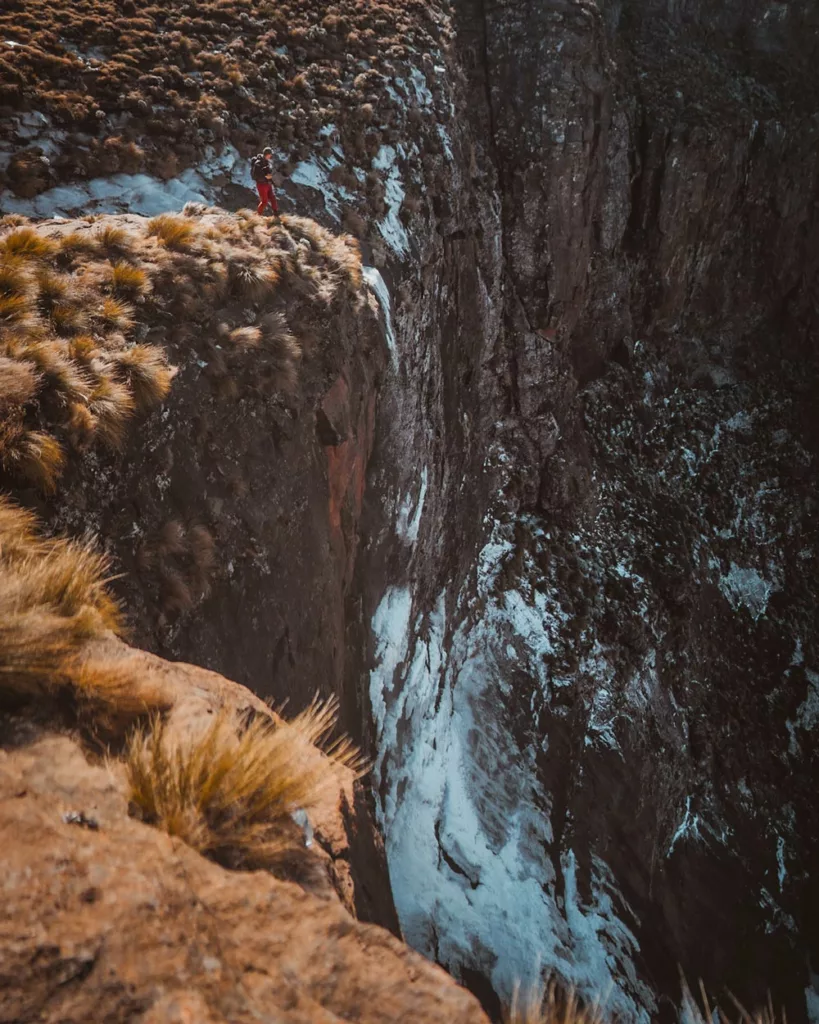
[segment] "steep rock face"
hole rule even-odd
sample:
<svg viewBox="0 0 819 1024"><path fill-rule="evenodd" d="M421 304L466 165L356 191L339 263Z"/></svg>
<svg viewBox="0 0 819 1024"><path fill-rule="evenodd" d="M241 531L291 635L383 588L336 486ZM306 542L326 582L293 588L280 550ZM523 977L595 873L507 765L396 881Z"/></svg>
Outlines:
<svg viewBox="0 0 819 1024"><path fill-rule="evenodd" d="M407 940L472 984L490 1006L540 963L591 995L611 989L610 1005L631 1020L673 1014L679 971L757 1003L769 987L795 1020L815 1013L816 930L808 908L816 893L813 727L816 723L814 412L817 250L814 84L806 72L817 46L812 5L699 5L550 3L485 5L463 1L455 9L458 66L449 78L459 118L449 209L438 209L437 232L420 232L418 261L402 267L396 314L397 366L382 408L366 527L370 542L360 574L372 625L370 698L375 719L382 814L394 896Z"/></svg>

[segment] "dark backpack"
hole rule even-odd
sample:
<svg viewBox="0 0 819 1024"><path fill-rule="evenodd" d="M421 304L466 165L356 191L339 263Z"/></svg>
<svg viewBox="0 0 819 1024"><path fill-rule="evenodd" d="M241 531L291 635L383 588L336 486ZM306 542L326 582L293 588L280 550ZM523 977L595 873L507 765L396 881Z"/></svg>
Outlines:
<svg viewBox="0 0 819 1024"><path fill-rule="evenodd" d="M270 173L270 167L263 155L259 154L251 159L251 171L252 179L256 182L265 181Z"/></svg>

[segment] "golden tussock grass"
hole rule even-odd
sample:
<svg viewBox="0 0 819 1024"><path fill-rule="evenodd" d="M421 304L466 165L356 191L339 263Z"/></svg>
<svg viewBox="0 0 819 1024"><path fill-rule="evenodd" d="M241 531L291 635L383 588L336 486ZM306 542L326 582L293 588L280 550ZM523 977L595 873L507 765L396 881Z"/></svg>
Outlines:
<svg viewBox="0 0 819 1024"><path fill-rule="evenodd" d="M121 738L140 716L169 710L169 698L159 682L144 678L143 665L135 659L110 653L104 646L89 646L89 642L123 630L120 607L108 590L109 560L88 540L76 541L39 537L33 515L4 499L0 499L0 701L36 701L39 712L53 711L60 716L72 707L78 722L100 737Z"/></svg>
<svg viewBox="0 0 819 1024"><path fill-rule="evenodd" d="M133 298L144 295L149 290L149 280L145 271L126 262L119 261L112 264L110 271L109 286L114 294L126 296Z"/></svg>
<svg viewBox="0 0 819 1024"><path fill-rule="evenodd" d="M135 238L127 229L111 224L106 224L97 230L96 237L97 248L109 256L126 256L132 253L135 243Z"/></svg>
<svg viewBox="0 0 819 1024"><path fill-rule="evenodd" d="M583 1004L572 989L562 987L552 979L547 984L533 987L525 994L516 983L511 1002L503 1015L503 1024L616 1024L617 1018L605 1013L599 1000L587 1005ZM688 1019L693 1024L775 1024L779 1021L786 1024L785 1013L778 1017L770 1000L766 1007L753 1013L749 1012L735 999L729 996L734 1012L730 1014L712 1005L702 985L700 985L700 1002L696 1000L685 983L683 983L682 1000Z"/></svg>
<svg viewBox="0 0 819 1024"><path fill-rule="evenodd" d="M314 808L338 782L337 765L344 765L359 773L363 767L357 751L348 740L326 745L323 755L316 750L335 726L337 711L335 703L316 702L289 723L278 723L259 715L245 726L232 711L221 711L204 731L193 735L173 731L158 717L146 728L135 732L125 754L132 804L143 821L161 828L223 865L238 868L274 868L283 856L299 845L299 834L290 817L295 810Z"/></svg>
<svg viewBox="0 0 819 1024"><path fill-rule="evenodd" d="M178 251L188 250L198 235L195 226L190 219L170 214L163 214L152 219L148 225L148 233L156 237L160 244L168 249Z"/></svg>
<svg viewBox="0 0 819 1024"><path fill-rule="evenodd" d="M121 628L121 616L118 604L107 591L106 582L110 569L108 559L88 541L78 542L40 537L36 532L34 516L4 499L0 500L0 690L21 695L50 689L69 681L77 667L74 662L78 644L90 637Z"/></svg>
<svg viewBox="0 0 819 1024"><path fill-rule="evenodd" d="M511 1002L503 1017L504 1024L605 1024L605 1018L596 1003L585 1009L572 989L564 990L553 980L547 984L533 987L524 993L516 983Z"/></svg>
<svg viewBox="0 0 819 1024"><path fill-rule="evenodd" d="M34 228L26 226L14 229L0 238L0 251L5 255L27 261L38 261L45 260L54 255L57 250L55 242Z"/></svg>
<svg viewBox="0 0 819 1024"><path fill-rule="evenodd" d="M189 328L187 344L212 327L215 312L226 306L225 348L212 346L209 375L219 396L235 400L244 390L290 394L298 387L302 350L282 313L271 313L271 305L330 304L344 280L352 287L361 285L360 255L349 235L338 237L308 219L292 217L273 225L249 211L236 216L191 204L184 215L164 214L151 220L94 218L85 226L4 224L0 239L0 353L2 378L9 383L2 401L4 423L0 432L0 473L51 492L65 463L63 442L80 452L97 442L120 450L134 415L165 400L175 373L161 348L141 341L169 318ZM170 573L167 590L177 592L170 602L180 609L197 601L197 586ZM235 327L241 305L256 305L257 325ZM30 367L12 372L11 363Z"/></svg>
<svg viewBox="0 0 819 1024"><path fill-rule="evenodd" d="M134 310L129 304L117 298L107 297L103 301L96 313L97 318L105 328L126 332L133 327L135 320Z"/></svg>
<svg viewBox="0 0 819 1024"><path fill-rule="evenodd" d="M683 1005L692 1024L777 1024L780 1020L782 1024L787 1024L784 1010L779 1016L776 1012L770 994L766 1006L754 1011L749 1011L729 992L728 997L733 1012L728 1013L720 1007L714 1006L708 996L703 983L699 985L699 1002L692 994L687 984L683 980Z"/></svg>
<svg viewBox="0 0 819 1024"><path fill-rule="evenodd" d="M33 285L32 277L28 271L25 261L18 256L3 256L0 260L0 296L25 296L31 293Z"/></svg>
<svg viewBox="0 0 819 1024"><path fill-rule="evenodd" d="M114 357L114 362L123 375L133 395L137 408L148 408L160 402L167 396L176 370L167 364L163 353L154 346L137 344L119 351Z"/></svg>

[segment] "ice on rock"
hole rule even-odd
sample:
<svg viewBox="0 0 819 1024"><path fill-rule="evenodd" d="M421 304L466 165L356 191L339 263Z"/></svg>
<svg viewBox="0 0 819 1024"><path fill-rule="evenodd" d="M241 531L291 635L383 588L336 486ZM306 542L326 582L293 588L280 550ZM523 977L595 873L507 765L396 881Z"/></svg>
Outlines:
<svg viewBox="0 0 819 1024"><path fill-rule="evenodd" d="M380 812L393 894L403 933L412 946L457 971L461 965L482 971L502 998L510 997L515 981L534 982L540 967L555 971L587 997L608 992L607 1009L631 1021L647 1022L654 1007L652 993L637 978L632 913L619 894L606 863L594 857L589 884L580 896L575 855L569 850L561 859L564 899L558 900L559 883L548 847L552 842L551 799L538 782L535 750L516 739L502 714L505 659L512 657L545 688L550 684L543 671L543 653L551 650L559 620L542 593L515 590L497 594L495 583L510 545L500 529L493 529L478 561L478 592L483 614L455 624L449 621L443 592L428 615L413 620L409 587L388 587L372 621L376 660L370 676L370 695L377 726L377 773L384 796ZM410 529L412 498L399 508L399 519ZM420 488L414 515L422 503Z"/></svg>
<svg viewBox="0 0 819 1024"><path fill-rule="evenodd" d="M393 366L397 366L398 360L397 346L392 322L391 301L389 291L379 269L365 265L362 270L365 281L373 291L380 304L384 318L386 338Z"/></svg>

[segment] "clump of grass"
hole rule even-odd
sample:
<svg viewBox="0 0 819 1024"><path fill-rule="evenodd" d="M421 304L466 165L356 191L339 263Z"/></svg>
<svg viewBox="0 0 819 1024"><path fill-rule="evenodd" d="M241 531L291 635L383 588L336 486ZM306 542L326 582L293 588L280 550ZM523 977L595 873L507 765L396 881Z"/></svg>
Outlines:
<svg viewBox="0 0 819 1024"><path fill-rule="evenodd" d="M515 984L510 1005L503 1017L504 1024L604 1024L604 1018L598 1004L594 1003L588 1009L582 1006L573 990L564 990L553 980L546 985L536 985L523 994L519 985Z"/></svg>
<svg viewBox="0 0 819 1024"><path fill-rule="evenodd" d="M165 398L170 388L176 370L168 365L163 351L152 345L135 345L117 353L114 360L118 368L124 375L138 408L143 409L158 403Z"/></svg>
<svg viewBox="0 0 819 1024"><path fill-rule="evenodd" d="M134 236L124 228L111 224L107 224L96 232L96 242L99 249L109 256L127 256L133 252L135 241Z"/></svg>
<svg viewBox="0 0 819 1024"><path fill-rule="evenodd" d="M206 730L196 735L176 733L158 717L147 728L135 732L125 754L133 809L145 822L160 827L221 864L235 868L272 868L299 843L290 815L299 808L312 809L337 782L335 767L338 763L362 771L361 757L349 741L335 742L321 756L315 745L325 739L336 723L336 704L315 702L292 722L277 724L261 715L245 726L231 712L221 711Z"/></svg>
<svg viewBox="0 0 819 1024"><path fill-rule="evenodd" d="M0 260L0 296L26 296L32 294L32 279L28 272L24 260L18 256L7 256Z"/></svg>
<svg viewBox="0 0 819 1024"><path fill-rule="evenodd" d="M41 538L35 533L35 517L4 499L0 499L0 569L4 583L0 591L0 686L13 686L16 672L25 676L37 675L49 659L43 656L52 648L45 642L50 632L61 655L66 655L66 642L121 628L121 617L118 605L106 589L109 561L88 542Z"/></svg>
<svg viewBox="0 0 819 1024"><path fill-rule="evenodd" d="M14 405L23 406L32 400L39 386L40 379L35 367L32 363L13 359L0 355L0 416L4 406Z"/></svg>
<svg viewBox="0 0 819 1024"><path fill-rule="evenodd" d="M127 332L133 325L135 321L133 307L119 299L107 296L102 302L96 314L97 317L105 327L118 331Z"/></svg>
<svg viewBox="0 0 819 1024"><path fill-rule="evenodd" d="M116 449L121 448L124 442L128 423L133 415L135 407L134 399L126 385L110 376L101 376L89 400L89 409L96 424L96 431L109 446Z"/></svg>
<svg viewBox="0 0 819 1024"><path fill-rule="evenodd" d="M229 278L235 294L250 301L260 301L272 291L277 279L275 271L260 261L244 254L240 255L232 254L227 263Z"/></svg>
<svg viewBox="0 0 819 1024"><path fill-rule="evenodd" d="M780 1018L776 1014L770 994L766 1007L751 1013L732 995L728 996L735 1010L734 1017L730 1016L721 1008L712 1006L702 981L699 986L701 1003L697 1002L683 979L683 1005L692 1024L776 1024L779 1019L786 1024L784 1010Z"/></svg>
<svg viewBox="0 0 819 1024"><path fill-rule="evenodd" d="M88 231L72 231L62 236L59 240L59 246L61 253L71 257L78 255L88 255L97 251L100 246L100 242Z"/></svg>
<svg viewBox="0 0 819 1024"><path fill-rule="evenodd" d="M126 262L120 261L113 263L110 272L109 285L113 293L118 296L125 296L133 299L146 294L149 288L149 281L145 271Z"/></svg>
<svg viewBox="0 0 819 1024"><path fill-rule="evenodd" d="M80 715L91 711L95 733L118 722L118 736L147 712L167 710L168 700L156 684L146 683L129 660L107 654L98 648L88 650L87 641L122 631L121 609L108 590L109 560L89 540L73 541L62 538L43 538L36 533L34 516L0 497L0 694L4 699L36 700L41 708L50 706L43 699L62 697L56 707L61 714L73 707Z"/></svg>
<svg viewBox="0 0 819 1024"><path fill-rule="evenodd" d="M229 334L230 342L239 350L255 349L260 346L262 338L262 333L259 327L247 326L234 329Z"/></svg>
<svg viewBox="0 0 819 1024"><path fill-rule="evenodd" d="M0 294L0 326L6 327L28 325L32 320L32 313L30 299L25 294Z"/></svg>
<svg viewBox="0 0 819 1024"><path fill-rule="evenodd" d="M298 383L300 362L302 357L301 347L297 339L290 329L286 319L282 313L271 313L263 318L261 327L264 351L267 358L262 370L263 375L267 377L276 389L289 393L294 391Z"/></svg>
<svg viewBox="0 0 819 1024"><path fill-rule="evenodd" d="M63 449L57 440L45 432L23 428L19 423L7 421L0 423L0 467L9 474L20 478L44 493L49 495L55 491L57 481L63 469L65 460Z"/></svg>
<svg viewBox="0 0 819 1024"><path fill-rule="evenodd" d="M57 244L32 227L24 226L15 229L4 236L0 242L0 246L5 255L27 261L42 261L52 256L57 250Z"/></svg>
<svg viewBox="0 0 819 1024"><path fill-rule="evenodd" d="M175 251L185 251L190 247L196 236L196 231L190 219L169 214L163 214L150 220L147 229L149 235L155 236L160 244L166 248Z"/></svg>

